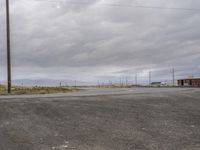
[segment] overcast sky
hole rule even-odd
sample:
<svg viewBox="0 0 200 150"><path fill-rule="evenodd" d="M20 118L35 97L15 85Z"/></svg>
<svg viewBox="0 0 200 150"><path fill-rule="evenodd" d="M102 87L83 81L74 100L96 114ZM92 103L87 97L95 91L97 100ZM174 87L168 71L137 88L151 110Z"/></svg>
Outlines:
<svg viewBox="0 0 200 150"><path fill-rule="evenodd" d="M91 82L111 80L119 80L119 77L123 77L128 76L133 79L137 72L140 82L144 82L148 81L148 72L152 70L152 80L171 80L171 68L175 68L176 78L186 77L190 74L200 78L200 11L174 10L131 7L126 6L144 6L172 8L200 9L200 1L194 0L95 0L76 0L56 2L50 2L47 0L40 1L32 0L10 0L11 6L11 46L13 73L13 79L30 79L34 80L41 79L70 80L74 80ZM5 0L0 0L0 81L6 81L6 60L5 5Z"/></svg>

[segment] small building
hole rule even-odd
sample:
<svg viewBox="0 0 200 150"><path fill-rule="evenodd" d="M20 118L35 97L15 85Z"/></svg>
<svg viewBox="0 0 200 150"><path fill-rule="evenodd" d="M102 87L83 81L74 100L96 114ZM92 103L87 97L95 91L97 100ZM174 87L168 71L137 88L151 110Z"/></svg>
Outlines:
<svg viewBox="0 0 200 150"><path fill-rule="evenodd" d="M160 87L162 83L163 82L153 82L152 81L151 86L156 87Z"/></svg>
<svg viewBox="0 0 200 150"><path fill-rule="evenodd" d="M200 87L200 78L189 78L191 79L187 78L189 79L179 79L178 82L178 86L185 86L196 87Z"/></svg>

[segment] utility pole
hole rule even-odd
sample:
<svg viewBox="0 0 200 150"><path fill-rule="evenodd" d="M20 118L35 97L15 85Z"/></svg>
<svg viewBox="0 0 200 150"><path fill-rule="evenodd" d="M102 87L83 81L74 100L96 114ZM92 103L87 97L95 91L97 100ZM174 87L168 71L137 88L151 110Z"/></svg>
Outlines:
<svg viewBox="0 0 200 150"><path fill-rule="evenodd" d="M9 0L6 0L6 21L7 37L7 80L8 88L7 86L8 90L8 93L11 93L11 85L12 87L11 80L11 62L10 47L10 21L9 6Z"/></svg>
<svg viewBox="0 0 200 150"><path fill-rule="evenodd" d="M175 86L175 82L174 71L174 67L172 70L172 76L173 84L173 88Z"/></svg>
<svg viewBox="0 0 200 150"><path fill-rule="evenodd" d="M97 87L100 88L100 83L98 79L97 83Z"/></svg>
<svg viewBox="0 0 200 150"><path fill-rule="evenodd" d="M120 77L120 87L123 87L124 86L124 82L123 79L124 81L123 77Z"/></svg>
<svg viewBox="0 0 200 150"><path fill-rule="evenodd" d="M110 86L114 85L113 84L113 82L112 81L108 81L110 82Z"/></svg>
<svg viewBox="0 0 200 150"><path fill-rule="evenodd" d="M149 86L151 86L151 72L149 72Z"/></svg>
<svg viewBox="0 0 200 150"><path fill-rule="evenodd" d="M137 87L137 74L136 72L135 79L135 84Z"/></svg>
<svg viewBox="0 0 200 150"><path fill-rule="evenodd" d="M74 85L75 83L75 89L77 86L77 81L75 79Z"/></svg>
<svg viewBox="0 0 200 150"><path fill-rule="evenodd" d="M128 86L128 77L126 76L125 78L126 82L126 86Z"/></svg>

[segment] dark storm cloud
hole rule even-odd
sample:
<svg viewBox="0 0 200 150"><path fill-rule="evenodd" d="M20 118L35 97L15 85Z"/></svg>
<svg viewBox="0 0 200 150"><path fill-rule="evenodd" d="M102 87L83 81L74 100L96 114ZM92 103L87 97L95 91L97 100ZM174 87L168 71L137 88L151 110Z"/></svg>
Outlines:
<svg viewBox="0 0 200 150"><path fill-rule="evenodd" d="M183 76L192 74L200 76L200 27L200 12L196 11L175 10L149 9L130 7L117 7L105 4L137 5L154 6L170 8L190 8L199 9L200 2L193 0L188 1L174 0L167 1L153 0L146 1L142 0L133 1L129 0L125 1L120 0L116 1L103 1L98 0L86 1L82 1L79 5L77 1L73 1L76 3L64 2L33 1L17 0L19 1L11 1L11 24L12 46L12 53L15 78L74 78L82 80L95 80L100 79L104 76L106 79L139 73L143 76L146 76L150 70L154 72L156 78L167 75L164 70L171 70L172 67L177 68L177 76ZM1 8L1 25L0 30L3 34L0 41L1 45L0 49L2 53L0 62L1 68L5 65L5 58L3 62L5 45L4 10ZM82 3L86 2L86 5Z"/></svg>

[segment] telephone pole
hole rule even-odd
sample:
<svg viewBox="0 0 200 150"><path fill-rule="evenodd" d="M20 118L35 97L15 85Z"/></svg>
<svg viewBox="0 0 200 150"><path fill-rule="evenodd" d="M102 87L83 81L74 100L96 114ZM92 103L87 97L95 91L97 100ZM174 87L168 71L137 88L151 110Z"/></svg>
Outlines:
<svg viewBox="0 0 200 150"><path fill-rule="evenodd" d="M10 19L9 4L9 0L6 0L6 22L7 38L7 82L8 88L7 86L8 90L8 93L11 93L11 85L12 87L11 82L11 61L10 46Z"/></svg>
<svg viewBox="0 0 200 150"><path fill-rule="evenodd" d="M137 74L136 72L135 79L135 84L137 87L138 82L137 84Z"/></svg>
<svg viewBox="0 0 200 150"><path fill-rule="evenodd" d="M76 89L77 85L77 81L75 79L74 85L75 83L74 87L75 86Z"/></svg>
<svg viewBox="0 0 200 150"><path fill-rule="evenodd" d="M99 80L97 82L97 87L100 88L101 86Z"/></svg>
<svg viewBox="0 0 200 150"><path fill-rule="evenodd" d="M175 86L175 82L174 71L174 67L172 70L172 74L173 86Z"/></svg>
<svg viewBox="0 0 200 150"><path fill-rule="evenodd" d="M125 78L126 86L128 86L128 77L126 76Z"/></svg>
<svg viewBox="0 0 200 150"><path fill-rule="evenodd" d="M149 86L151 86L151 72L149 72Z"/></svg>

